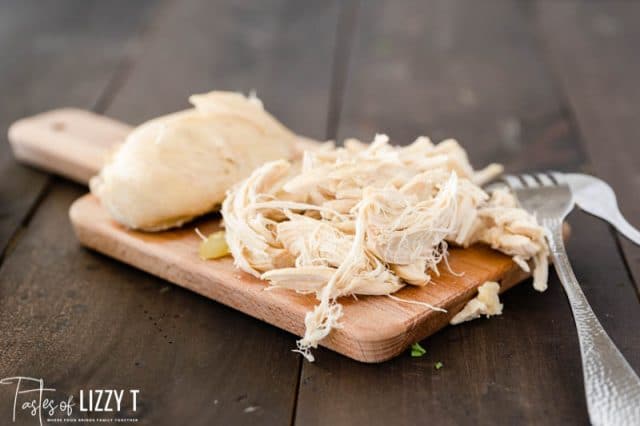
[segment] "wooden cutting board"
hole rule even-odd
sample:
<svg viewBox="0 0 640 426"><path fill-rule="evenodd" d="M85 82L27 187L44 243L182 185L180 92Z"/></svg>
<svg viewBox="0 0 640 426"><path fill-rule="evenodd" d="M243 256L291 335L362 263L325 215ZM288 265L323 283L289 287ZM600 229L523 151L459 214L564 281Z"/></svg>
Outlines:
<svg viewBox="0 0 640 426"><path fill-rule="evenodd" d="M177 230L153 233L131 231L113 221L97 199L89 194L80 198L70 207L70 216L76 235L83 245L241 311L299 336L304 333L304 315L317 304L313 296L301 295L282 289L265 291L266 283L234 268L231 257L213 261L202 261L198 255L199 239L193 230L196 226L206 234L219 229L219 216L211 215ZM442 274L425 287L406 287L395 294L398 298L424 302L447 309L448 313L437 312L420 305L405 303L382 296L359 296L357 301L349 296L340 300L344 307L343 328L334 330L321 344L337 352L362 362L381 362L402 353L409 345L425 338L448 324L451 317L461 309L468 300L475 296L477 287L489 280L500 282L502 292L528 277L509 258L485 246L478 245L467 249L450 249L449 263L452 270L463 275L455 275L442 268ZM125 138L131 127L117 121L82 110L72 109L59 109L18 121L9 129L9 139L16 157L21 161L85 184L98 170L108 152Z"/></svg>

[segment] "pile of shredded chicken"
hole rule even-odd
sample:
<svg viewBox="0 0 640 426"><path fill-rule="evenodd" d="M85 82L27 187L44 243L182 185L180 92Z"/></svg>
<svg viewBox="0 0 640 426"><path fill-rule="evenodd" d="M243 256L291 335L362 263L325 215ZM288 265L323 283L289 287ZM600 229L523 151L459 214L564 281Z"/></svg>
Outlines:
<svg viewBox="0 0 640 426"><path fill-rule="evenodd" d="M339 149L328 143L315 150L305 152L301 164L283 160L267 163L229 191L222 207L228 245L237 267L269 282L271 286L314 294L320 303L305 318L305 335L298 342L298 351L312 361L311 351L332 329L340 327L342 308L336 299L349 295L390 295L406 285L425 286L438 271L440 261L446 261L448 243L464 247L480 241L510 256L527 273L533 264L534 287L542 292L546 288L548 251L543 229L532 216L518 206L515 198L504 189L489 194L480 187L503 171L501 166L493 164L480 171L474 171L465 152L455 140L447 140L435 145L425 136L406 147L391 146L386 135L378 135L370 145L351 139Z"/></svg>

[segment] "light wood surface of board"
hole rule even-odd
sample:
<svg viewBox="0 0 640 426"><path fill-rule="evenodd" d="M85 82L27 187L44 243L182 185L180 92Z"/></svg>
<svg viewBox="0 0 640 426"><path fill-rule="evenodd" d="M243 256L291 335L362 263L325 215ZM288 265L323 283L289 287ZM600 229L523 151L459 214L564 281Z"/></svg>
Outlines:
<svg viewBox="0 0 640 426"><path fill-rule="evenodd" d="M8 136L15 156L20 161L84 184L100 169L110 151L122 141L130 131L131 127L116 120L87 111L73 108L62 108L19 120L10 127Z"/></svg>
<svg viewBox="0 0 640 426"><path fill-rule="evenodd" d="M219 217L211 216L185 226L181 229L156 233L131 231L113 221L94 195L85 195L71 206L70 215L77 237L83 245L241 311L299 336L304 333L304 315L316 305L314 296L297 294L283 289L266 290L266 283L236 269L230 257L214 261L202 261L198 255L199 239L193 230L197 225L205 234L219 228ZM502 292L528 277L508 257L481 245L465 249L450 249L449 262L452 273L443 268L440 276L424 287L408 287L396 293L397 297L411 301L418 301L445 308L449 312L441 313L420 305L406 303L382 296L347 297L340 300L344 307L343 328L334 330L320 345L362 362L380 362L398 355L413 343L427 337L448 324L449 320L476 294L477 287L490 280L500 282ZM14 153L19 160L84 183L98 171L108 152L124 139L131 126L83 110L61 109L20 120L11 127L9 135Z"/></svg>

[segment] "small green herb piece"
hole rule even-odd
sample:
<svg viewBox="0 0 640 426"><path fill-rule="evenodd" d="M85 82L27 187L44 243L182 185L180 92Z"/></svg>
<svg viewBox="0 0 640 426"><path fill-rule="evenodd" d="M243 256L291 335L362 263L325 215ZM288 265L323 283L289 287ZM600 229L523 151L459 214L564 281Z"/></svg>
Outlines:
<svg viewBox="0 0 640 426"><path fill-rule="evenodd" d="M418 343L414 343L411 347L411 356L414 357L419 357L423 356L426 352L426 350Z"/></svg>
<svg viewBox="0 0 640 426"><path fill-rule="evenodd" d="M437 370L441 369L442 367L443 369L443 363L439 361L435 363L434 368Z"/></svg>

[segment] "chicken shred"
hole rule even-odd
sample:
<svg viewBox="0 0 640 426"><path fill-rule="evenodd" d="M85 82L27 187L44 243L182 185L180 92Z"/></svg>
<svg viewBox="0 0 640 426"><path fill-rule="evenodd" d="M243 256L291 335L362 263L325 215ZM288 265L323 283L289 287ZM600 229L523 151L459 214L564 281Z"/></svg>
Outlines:
<svg viewBox="0 0 640 426"><path fill-rule="evenodd" d="M535 289L542 291L546 288L548 251L543 230L534 217L519 207L514 196L504 189L488 194L480 186L503 172L497 163L475 172L463 148L453 139L434 144L424 136L405 147L391 146L387 135L377 135L370 145L350 138L340 149L330 143L305 151L299 164L283 160L266 163L229 191L222 207L227 241L237 267L267 281L272 286L315 295L319 303L305 318L305 334L297 343L299 352L312 362L311 350L335 328L339 328L342 308L337 299L349 295L389 295L408 285L425 286L438 271L438 264L446 259L448 244L465 247L480 242L511 256L520 267L529 272L532 263Z"/></svg>
<svg viewBox="0 0 640 426"><path fill-rule="evenodd" d="M500 301L499 296L500 285L497 282L489 281L478 287L478 295L474 298L467 302L463 309L459 312L450 320L450 324L455 325L468 321L476 319L483 315L488 318L495 315L502 315L503 305Z"/></svg>

